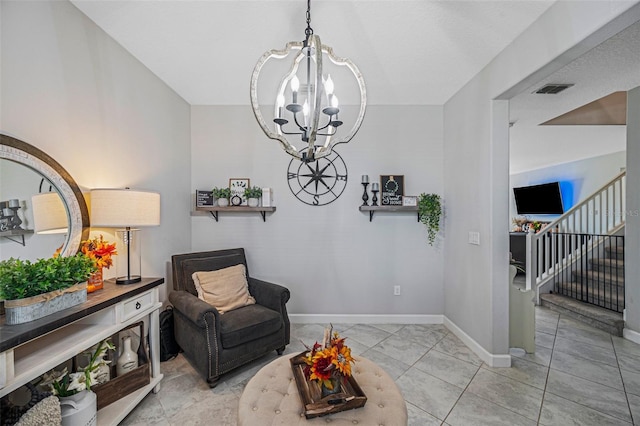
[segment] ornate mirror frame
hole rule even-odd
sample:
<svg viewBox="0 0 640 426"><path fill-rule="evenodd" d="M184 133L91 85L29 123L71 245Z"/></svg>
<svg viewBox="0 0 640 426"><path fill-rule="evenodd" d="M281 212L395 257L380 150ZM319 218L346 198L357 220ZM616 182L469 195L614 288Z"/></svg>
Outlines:
<svg viewBox="0 0 640 426"><path fill-rule="evenodd" d="M82 240L88 239L90 227L88 208L80 188L71 176L60 164L47 154L39 149L27 143L0 133L0 159L7 159L24 165L34 170L50 181L56 188L67 208L69 219L69 228L64 246L61 252L61 256L74 256L78 251Z"/></svg>

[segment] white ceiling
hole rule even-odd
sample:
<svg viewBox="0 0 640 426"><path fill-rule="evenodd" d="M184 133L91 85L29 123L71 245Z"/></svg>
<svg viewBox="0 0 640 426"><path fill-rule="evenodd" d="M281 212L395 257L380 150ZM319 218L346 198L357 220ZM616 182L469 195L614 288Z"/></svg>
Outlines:
<svg viewBox="0 0 640 426"><path fill-rule="evenodd" d="M366 80L369 104L386 105L442 105L554 3L550 0L312 0L312 26L324 43L333 47L336 55L350 58L358 65ZM249 78L257 60L267 50L284 47L288 41L300 41L304 38L306 0L69 0L192 105L249 105ZM640 24L636 24L512 99L510 104L511 120L516 123L511 130L511 174L624 150L624 126L537 126L542 122L613 92L640 86ZM558 95L532 95L533 91L544 84L565 82L576 85Z"/></svg>
<svg viewBox="0 0 640 426"><path fill-rule="evenodd" d="M349 58L357 64L365 77L370 104L401 105L442 105L554 2L546 0L493 1L423 0L313 0L311 6L312 27L323 43L332 46L336 55ZM284 47L288 41L304 39L306 0L168 0L140 1L70 0L84 13L192 105L245 105L249 103L249 78L257 60L267 50Z"/></svg>

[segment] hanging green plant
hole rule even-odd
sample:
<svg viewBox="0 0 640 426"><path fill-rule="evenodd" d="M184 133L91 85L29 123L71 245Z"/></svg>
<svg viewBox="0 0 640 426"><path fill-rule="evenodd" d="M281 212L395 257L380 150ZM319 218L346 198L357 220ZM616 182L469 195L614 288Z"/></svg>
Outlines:
<svg viewBox="0 0 640 426"><path fill-rule="evenodd" d="M436 235L440 228L440 221L442 214L441 197L436 194L427 194L423 193L419 195L418 206L418 212L420 220L427 228L428 236L428 242L431 246L435 241Z"/></svg>

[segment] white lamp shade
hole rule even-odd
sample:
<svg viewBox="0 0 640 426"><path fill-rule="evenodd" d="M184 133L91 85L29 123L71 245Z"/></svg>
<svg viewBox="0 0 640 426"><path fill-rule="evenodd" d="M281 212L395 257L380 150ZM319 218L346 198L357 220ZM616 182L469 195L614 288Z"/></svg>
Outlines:
<svg viewBox="0 0 640 426"><path fill-rule="evenodd" d="M127 189L93 189L91 193L91 227L133 227L156 226L160 225L160 193Z"/></svg>
<svg viewBox="0 0 640 426"><path fill-rule="evenodd" d="M47 192L32 196L32 203L34 223L34 229L37 234L58 234L68 232L69 222L66 208L60 196L57 192Z"/></svg>

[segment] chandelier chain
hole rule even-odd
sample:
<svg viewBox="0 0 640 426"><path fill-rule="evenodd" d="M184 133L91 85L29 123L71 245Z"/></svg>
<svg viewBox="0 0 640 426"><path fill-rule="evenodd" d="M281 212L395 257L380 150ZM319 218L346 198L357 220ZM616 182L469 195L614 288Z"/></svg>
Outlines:
<svg viewBox="0 0 640 426"><path fill-rule="evenodd" d="M310 1L312 0L307 0L307 7L306 18L307 28L305 29L305 33L307 41L308 41L309 37L313 34L313 30L310 25L311 20L310 5Z"/></svg>

